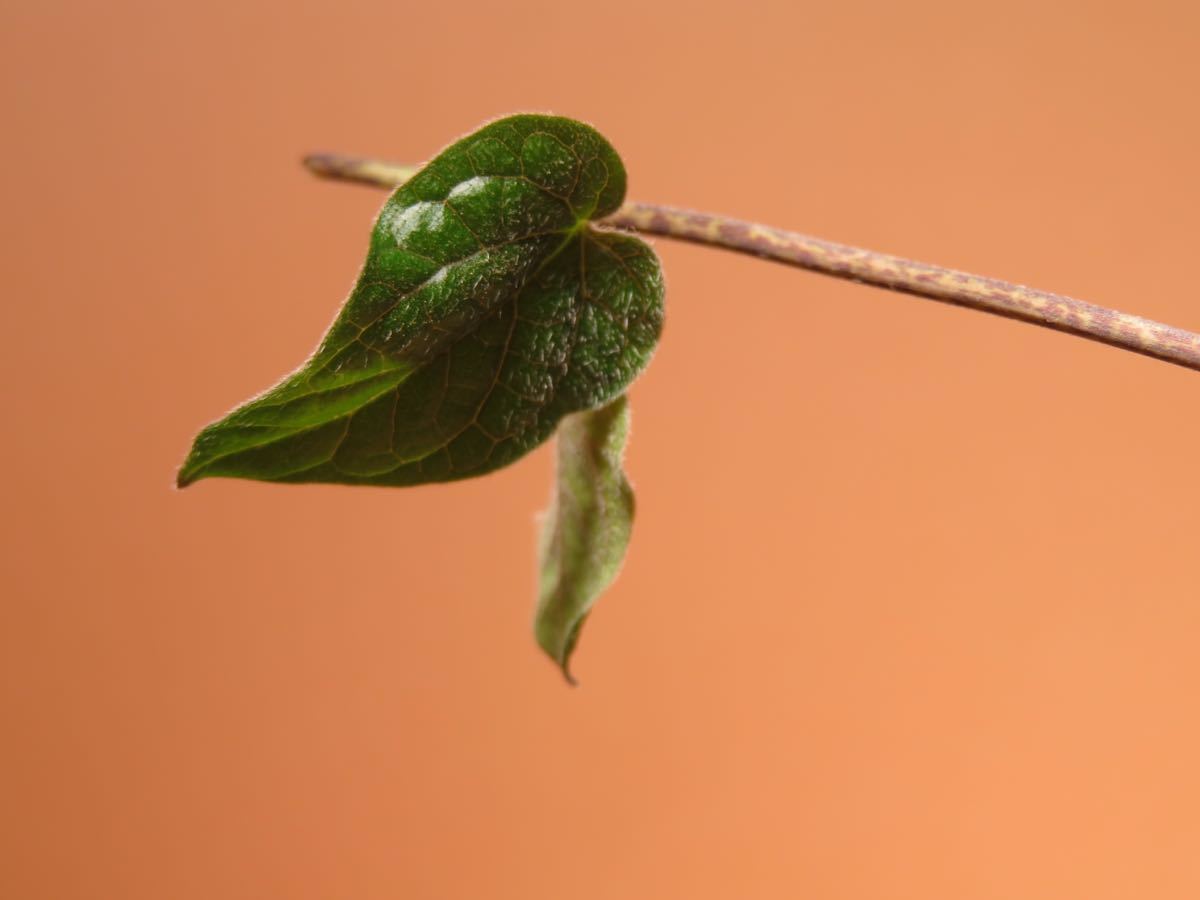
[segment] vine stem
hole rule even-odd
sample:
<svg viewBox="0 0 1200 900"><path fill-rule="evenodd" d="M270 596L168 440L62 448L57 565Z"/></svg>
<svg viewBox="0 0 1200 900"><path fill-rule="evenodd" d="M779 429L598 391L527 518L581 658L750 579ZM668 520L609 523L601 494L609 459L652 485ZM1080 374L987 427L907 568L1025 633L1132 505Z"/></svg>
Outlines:
<svg viewBox="0 0 1200 900"><path fill-rule="evenodd" d="M613 227L712 246L796 266L814 272L1024 321L1200 371L1200 334L1061 295L886 254L831 242L799 233L718 215L648 203L627 202L601 223ZM303 159L306 168L323 177L391 188L411 178L418 169L384 161L333 154L314 154Z"/></svg>

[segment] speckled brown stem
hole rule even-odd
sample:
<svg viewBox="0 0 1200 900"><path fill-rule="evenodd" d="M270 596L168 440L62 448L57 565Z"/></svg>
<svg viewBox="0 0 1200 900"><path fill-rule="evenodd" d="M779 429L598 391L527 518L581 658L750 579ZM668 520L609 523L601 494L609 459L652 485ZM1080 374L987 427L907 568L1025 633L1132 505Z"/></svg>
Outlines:
<svg viewBox="0 0 1200 900"><path fill-rule="evenodd" d="M1053 293L818 239L807 235L712 214L629 201L614 214L603 220L604 224L745 253L824 274L1025 321L1200 371L1200 334ZM416 169L382 161L327 154L307 156L304 165L320 176L392 188L411 177Z"/></svg>

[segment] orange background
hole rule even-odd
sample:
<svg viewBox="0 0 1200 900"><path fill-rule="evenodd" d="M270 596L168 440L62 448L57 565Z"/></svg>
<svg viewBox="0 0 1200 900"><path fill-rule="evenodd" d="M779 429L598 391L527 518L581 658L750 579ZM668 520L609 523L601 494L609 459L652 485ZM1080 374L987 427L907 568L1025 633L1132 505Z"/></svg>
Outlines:
<svg viewBox="0 0 1200 900"><path fill-rule="evenodd" d="M486 480L408 490L293 487L217 480L177 493L172 476L196 429L298 364L314 345L355 277L381 192L312 180L296 163L305 150L332 149L418 161L489 118L519 110L550 110L594 122L625 157L633 197L720 211L1064 292L1189 327L1200 327L1195 263L1200 182L1200 23L1194 3L735 3L722 10L679 3L98 3L6 0L0 30L3 111L4 459L0 684L0 896L25 899L400 898L1194 898L1200 895L1200 590L1197 577L1200 375L1037 328L662 240L669 318L661 352L635 389L630 467L641 509L626 570L585 629L571 691L532 645L535 515L549 496L550 448Z"/></svg>

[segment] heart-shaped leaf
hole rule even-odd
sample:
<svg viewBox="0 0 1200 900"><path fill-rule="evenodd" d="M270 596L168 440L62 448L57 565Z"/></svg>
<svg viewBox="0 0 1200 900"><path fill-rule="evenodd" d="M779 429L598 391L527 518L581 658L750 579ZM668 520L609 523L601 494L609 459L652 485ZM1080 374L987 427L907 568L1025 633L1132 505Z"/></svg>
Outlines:
<svg viewBox="0 0 1200 900"><path fill-rule="evenodd" d="M568 665L582 626L594 602L617 576L629 541L634 511L634 496L621 467L630 422L629 403L624 395L602 407L564 417L559 429L556 491L543 526L540 551L540 595L535 620L535 635L542 648L559 664L566 678L574 683Z"/></svg>
<svg viewBox="0 0 1200 900"><path fill-rule="evenodd" d="M357 285L316 352L295 374L201 432L177 478L181 487L203 477L220 476L291 482L408 485L478 476L512 462L548 438L564 415L598 406L621 394L647 363L661 333L663 284L657 258L645 243L630 235L599 229L592 222L618 209L625 192L625 171L613 148L592 128L562 117L519 115L494 122L449 147L394 192L379 215Z"/></svg>

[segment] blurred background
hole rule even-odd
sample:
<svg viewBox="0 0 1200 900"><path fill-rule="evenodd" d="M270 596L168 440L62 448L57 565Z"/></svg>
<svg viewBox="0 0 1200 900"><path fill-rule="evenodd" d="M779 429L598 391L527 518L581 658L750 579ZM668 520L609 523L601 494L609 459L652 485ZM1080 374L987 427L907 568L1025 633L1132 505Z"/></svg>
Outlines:
<svg viewBox="0 0 1200 900"><path fill-rule="evenodd" d="M1200 17L1193 3L687 3L3 2L0 32L3 114L4 514L0 519L0 894L23 900L105 898L840 898L1193 898L1200 895L1200 658L1198 374L1063 335L706 249L657 241L668 279L668 328L655 362L636 386L629 461L640 508L627 568L586 626L570 690L532 642L535 516L550 496L550 447L487 479L404 491L210 481L178 493L171 480L196 430L303 361L353 283L382 192L314 180L297 163L305 151L338 150L419 162L488 119L516 111L552 111L593 122L625 158L632 197L719 211L1053 290L1200 329L1195 269L1200 177Z"/></svg>

